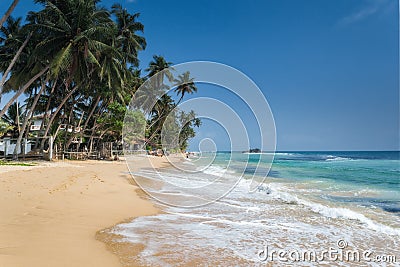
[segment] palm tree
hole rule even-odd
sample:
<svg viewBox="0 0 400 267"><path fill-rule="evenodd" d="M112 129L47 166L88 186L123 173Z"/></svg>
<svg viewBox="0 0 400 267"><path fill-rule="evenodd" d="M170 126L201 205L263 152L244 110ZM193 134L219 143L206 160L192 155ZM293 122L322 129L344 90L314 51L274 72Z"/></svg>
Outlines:
<svg viewBox="0 0 400 267"><path fill-rule="evenodd" d="M20 104L19 102L15 102L8 108L6 114L3 114L3 115L0 120L2 120L12 127L13 131L13 136L17 135L18 132L19 134L20 128L20 123L23 119L22 115L24 111L25 107L25 106Z"/></svg>
<svg viewBox="0 0 400 267"><path fill-rule="evenodd" d="M150 135L147 139L149 143L150 142L156 138L160 141L160 134L167 117L175 107L174 101L173 100L169 95L165 94L163 94L161 98L157 100L152 110L153 117L150 121L150 125L148 127Z"/></svg>
<svg viewBox="0 0 400 267"><path fill-rule="evenodd" d="M182 100L185 94L192 94L195 92L197 92L197 88L194 82L194 78L191 78L190 76L190 72L188 71L180 75L178 75L178 79L175 79L175 86L177 86L175 90L174 90L177 94L181 96L176 105L177 107L179 104Z"/></svg>
<svg viewBox="0 0 400 267"><path fill-rule="evenodd" d="M31 33L24 35L22 32L22 28L21 24L22 18L20 17L15 19L12 16L8 17L6 26L0 27L0 42L2 45L0 48L0 59L1 57L0 69L3 73L3 76L0 82L0 98L1 96L2 90L6 79L17 61L23 50L26 46L32 35Z"/></svg>
<svg viewBox="0 0 400 267"><path fill-rule="evenodd" d="M37 73L19 89L18 90L3 108L4 109L0 110L0 117L4 115L7 110L18 97L29 88L32 84L33 83L47 71L49 67L47 66L48 67L44 67L41 71Z"/></svg>
<svg viewBox="0 0 400 267"><path fill-rule="evenodd" d="M116 41L116 46L124 53L125 57L124 62L134 64L132 65L138 66L138 51L146 49L146 43L145 38L136 34L136 32L142 32L143 34L144 27L142 23L136 21L140 14L138 13L133 14L129 14L120 4L114 4L112 7L112 12L116 17L116 23L118 31Z"/></svg>
<svg viewBox="0 0 400 267"><path fill-rule="evenodd" d="M28 30L26 26L21 27L21 18L15 19L10 16L7 20L7 25L1 28L1 43L3 44L0 48L0 70L3 74L0 86L0 93L12 91L16 91L12 98L5 104L2 110L0 110L0 116L3 116L12 103L22 94L40 77L47 72L49 66L47 66L40 60L36 56L32 56L32 52L37 43L35 41L27 43L32 39L33 33Z"/></svg>
<svg viewBox="0 0 400 267"><path fill-rule="evenodd" d="M161 56L154 55L153 57L153 61L149 62L149 66L146 70L144 70L148 72L148 76L149 78L153 76L162 71L164 71L162 75L155 76L157 77L156 83L156 86L160 88L163 85L164 81L164 75L169 81L173 81L173 76L171 72L170 71L172 63L165 60L165 58Z"/></svg>
<svg viewBox="0 0 400 267"><path fill-rule="evenodd" d="M33 114L37 104L42 94L45 91L46 87L47 82L48 84L49 77L45 79L42 79L41 84L41 89L37 93L35 96L31 105L26 112L25 118L24 119L20 131L19 129L19 134L15 148L14 153L14 157L17 157L17 153L18 149L19 148L24 134Z"/></svg>
<svg viewBox="0 0 400 267"><path fill-rule="evenodd" d="M3 72L2 77L0 83L0 103L3 91L3 87L8 77L18 60L31 37L32 33L25 34L22 28L21 23L22 19L21 17L14 19L12 16L8 17L6 26L0 27L0 42L2 45L0 48L0 71ZM20 64L16 67L20 69L24 65Z"/></svg>

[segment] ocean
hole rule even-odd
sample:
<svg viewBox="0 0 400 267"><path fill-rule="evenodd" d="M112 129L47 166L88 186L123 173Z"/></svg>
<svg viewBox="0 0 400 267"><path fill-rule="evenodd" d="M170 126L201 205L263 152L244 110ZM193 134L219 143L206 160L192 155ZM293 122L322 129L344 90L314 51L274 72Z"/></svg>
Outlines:
<svg viewBox="0 0 400 267"><path fill-rule="evenodd" d="M156 171L150 168L132 174L152 197L162 202L157 202L164 212L158 215L137 218L129 222L115 226L110 232L120 237L120 241L142 246L139 254L133 256L138 264L149 266L188 266L192 265L209 266L252 266L260 264L314 266L318 264L329 266L399 266L400 258L399 248L400 242L400 152L276 152L271 166L271 153L250 154L235 152L206 153L194 155L175 168L166 168ZM249 186L254 178L260 182L250 193ZM301 257L302 253L316 254L314 258ZM336 257L324 251L338 250Z"/></svg>

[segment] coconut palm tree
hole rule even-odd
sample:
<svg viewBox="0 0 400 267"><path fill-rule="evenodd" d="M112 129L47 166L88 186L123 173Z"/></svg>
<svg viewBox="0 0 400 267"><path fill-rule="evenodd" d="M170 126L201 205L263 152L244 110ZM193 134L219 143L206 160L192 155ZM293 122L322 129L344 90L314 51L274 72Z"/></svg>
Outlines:
<svg viewBox="0 0 400 267"><path fill-rule="evenodd" d="M112 7L112 12L116 17L116 23L118 31L116 41L116 45L120 51L124 53L124 63L129 63L138 66L138 51L146 49L146 43L145 38L136 34L136 32L143 32L144 28L143 24L137 21L136 21L140 14L139 13L129 14L128 11L119 4L114 4Z"/></svg>
<svg viewBox="0 0 400 267"><path fill-rule="evenodd" d="M194 82L194 78L190 78L190 72L188 71L180 75L178 75L178 79L175 79L175 86L177 86L174 91L179 95L180 95L180 98L177 103L176 105L177 107L182 100L185 94L192 94L195 92L197 92L197 88Z"/></svg>
<svg viewBox="0 0 400 267"><path fill-rule="evenodd" d="M0 82L0 103L1 101L1 96L4 84L11 71L21 54L23 50L27 45L33 33L29 33L25 36L21 36L21 24L22 18L20 17L15 19L11 16L8 17L6 26L0 28L0 42L2 45L0 48L0 70L4 73ZM21 45L21 37L25 39L24 40Z"/></svg>
<svg viewBox="0 0 400 267"><path fill-rule="evenodd" d="M4 113L0 120L2 120L12 127L13 132L13 136L17 136L18 135L20 131L21 121L23 121L23 114L25 109L25 105L20 105L22 104L18 102L14 102L8 109L5 115Z"/></svg>
<svg viewBox="0 0 400 267"><path fill-rule="evenodd" d="M14 157L17 157L17 153L18 149L19 148L24 134L29 124L37 104L42 94L45 90L46 89L46 85L49 81L49 77L45 78L47 79L42 78L40 89L36 94L31 105L27 110L20 130L19 129L19 134L15 148L14 153Z"/></svg>
<svg viewBox="0 0 400 267"><path fill-rule="evenodd" d="M0 95L5 92L16 91L12 98L4 105L3 110L0 110L0 116L4 115L7 110L16 99L33 85L34 82L45 73L46 73L49 67L36 57L32 56L32 52L37 43L37 41L32 37L33 33L28 30L26 26L21 27L22 18L15 19L10 16L7 20L7 25L1 28L0 39L2 46L0 46L0 70L3 74L0 84Z"/></svg>
<svg viewBox="0 0 400 267"><path fill-rule="evenodd" d="M149 123L148 129L149 135L146 139L150 142L155 139L157 139L158 140L154 143L160 143L160 137L161 131L166 120L168 116L173 110L175 108L175 104L173 100L168 94L164 94L160 99L158 99L153 108L152 111L153 116Z"/></svg>
<svg viewBox="0 0 400 267"><path fill-rule="evenodd" d="M155 55L154 54L153 59L149 64L149 66L145 71L149 72L148 73L148 78L152 77L153 76L162 71L164 71L162 75L160 75L156 76L156 87L161 88L164 82L164 77L166 77L169 81L173 81L173 76L170 70L172 70L171 66L173 62L170 62L166 61L164 57Z"/></svg>
<svg viewBox="0 0 400 267"><path fill-rule="evenodd" d="M17 71L22 69L25 64L19 59L24 49L27 45L33 34L24 32L24 31L21 25L22 18L14 18L11 16L8 17L6 25L0 28L0 43L2 44L0 47L0 72L2 72L2 77L0 81L0 103L3 91L3 87L12 70ZM6 108L2 110L7 110L8 105L6 105ZM11 104L15 101L10 101L9 104ZM13 67L17 64L16 68ZM18 59L21 62L17 62Z"/></svg>

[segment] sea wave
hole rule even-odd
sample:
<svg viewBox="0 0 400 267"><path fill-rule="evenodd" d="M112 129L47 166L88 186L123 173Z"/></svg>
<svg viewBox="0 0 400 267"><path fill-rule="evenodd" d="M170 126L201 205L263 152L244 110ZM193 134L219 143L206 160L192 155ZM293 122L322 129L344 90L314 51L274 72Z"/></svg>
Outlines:
<svg viewBox="0 0 400 267"><path fill-rule="evenodd" d="M215 165L211 165L204 169L201 169L204 167L200 167L196 170L200 170L205 174L221 177L231 177L236 179L237 177L233 175L236 173L234 170L225 168L221 166Z"/></svg>
<svg viewBox="0 0 400 267"><path fill-rule="evenodd" d="M352 158L342 157L338 156L328 155L325 160L326 161L342 161L353 160Z"/></svg>
<svg viewBox="0 0 400 267"><path fill-rule="evenodd" d="M337 208L331 207L318 203L303 199L298 197L294 194L292 194L282 191L275 185L273 185L272 194L273 198L278 199L285 202L289 204L295 204L302 205L308 208L312 211L320 214L326 217L333 218L341 218L358 221L365 225L370 229L384 233L390 235L400 235L400 228L395 228L376 222L362 214L354 211L347 208Z"/></svg>

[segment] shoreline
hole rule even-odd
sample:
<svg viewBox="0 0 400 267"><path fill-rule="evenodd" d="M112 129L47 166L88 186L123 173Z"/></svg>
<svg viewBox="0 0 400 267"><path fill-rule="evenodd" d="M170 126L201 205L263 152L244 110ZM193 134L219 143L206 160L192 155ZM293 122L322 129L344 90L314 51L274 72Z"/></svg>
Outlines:
<svg viewBox="0 0 400 267"><path fill-rule="evenodd" d="M137 217L158 214L160 211L149 198L144 197L142 190L134 182L130 176L126 162L88 161L67 161L20 168L0 168L0 267L31 266L121 266L120 258L98 238L98 233L109 228ZM165 157L159 158L155 157L150 160L156 168L169 164ZM139 169L146 165L142 162L138 162L135 167Z"/></svg>
<svg viewBox="0 0 400 267"><path fill-rule="evenodd" d="M122 236L117 234L111 233L112 229L121 224L129 223L139 217L159 215L165 213L161 205L157 203L157 200L148 195L141 187L137 185L135 179L130 179L129 182L136 187L135 192L138 197L153 204L153 205L158 211L152 214L133 216L120 221L112 225L97 231L95 239L105 244L107 250L119 258L122 267L138 266L142 265L133 257L139 254L146 247L142 244L134 244L123 240ZM155 162L155 160L151 160L152 167L156 169L167 168L171 167L171 163L183 160L178 154L160 158L161 159L165 159L160 162ZM137 171L141 168L130 169L131 173ZM158 157L150 157L150 159L158 159Z"/></svg>

